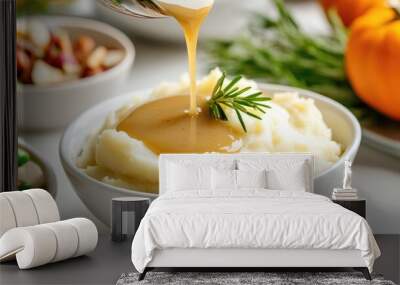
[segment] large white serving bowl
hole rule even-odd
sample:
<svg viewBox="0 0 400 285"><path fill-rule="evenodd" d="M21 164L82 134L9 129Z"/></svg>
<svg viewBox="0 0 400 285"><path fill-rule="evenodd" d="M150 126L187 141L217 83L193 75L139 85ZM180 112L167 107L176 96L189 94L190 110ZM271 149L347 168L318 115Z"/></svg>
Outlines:
<svg viewBox="0 0 400 285"><path fill-rule="evenodd" d="M74 17L42 16L37 19L46 22L50 28L60 27L68 32L72 38L79 35L88 35L93 37L98 45L104 45L109 48L116 48L125 51L125 58L118 64L105 72L89 77L66 82L43 86L19 84L17 94L18 118L18 125L21 130L26 130L30 131L59 129L65 127L84 111L100 102L118 95L125 82L129 75L135 56L135 49L128 37L118 30L109 25L96 21ZM24 20L20 20L18 24L22 25Z"/></svg>
<svg viewBox="0 0 400 285"><path fill-rule="evenodd" d="M151 90L144 90L112 99L102 103L92 108L84 113L67 128L62 138L60 145L60 153L62 164L73 185L76 192L79 197L92 213L107 225L110 225L111 199L115 197L126 196L133 196L153 198L158 196L155 194L145 193L138 190L134 191L113 186L98 181L84 173L81 169L76 166L76 160L89 134L101 126L104 121L106 115L131 100L132 96L143 96ZM343 165L345 160L353 160L359 148L361 137L361 131L360 126L356 118L344 107L338 103L330 99L312 92L300 89L283 86L266 84L258 84L263 91L270 93L284 91L293 91L298 92L301 96L314 99L317 106L322 113L325 121L332 130L333 138L343 146L344 150L340 160L327 169L317 175L314 181L314 192L329 196L334 187L341 185L343 170Z"/></svg>

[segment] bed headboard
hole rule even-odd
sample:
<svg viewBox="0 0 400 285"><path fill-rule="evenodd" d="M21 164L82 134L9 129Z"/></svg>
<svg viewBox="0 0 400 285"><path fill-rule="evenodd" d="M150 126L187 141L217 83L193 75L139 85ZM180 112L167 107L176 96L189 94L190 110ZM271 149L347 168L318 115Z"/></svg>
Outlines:
<svg viewBox="0 0 400 285"><path fill-rule="evenodd" d="M303 162L307 163L307 164L310 169L310 173L313 174L314 172L314 159L312 153L276 153L272 154L260 153L240 153L238 154L161 154L159 158L159 194L162 194L166 192L167 170L167 166L169 162L179 161L181 162L186 160L192 164L196 164L197 162L202 164L206 163L212 165L218 162L218 161L225 160L234 162L238 159L258 159L256 160L264 159L269 161L280 160L285 160ZM313 182L312 184L313 177L310 177L311 181L309 184L310 189L307 189L307 192L313 192Z"/></svg>

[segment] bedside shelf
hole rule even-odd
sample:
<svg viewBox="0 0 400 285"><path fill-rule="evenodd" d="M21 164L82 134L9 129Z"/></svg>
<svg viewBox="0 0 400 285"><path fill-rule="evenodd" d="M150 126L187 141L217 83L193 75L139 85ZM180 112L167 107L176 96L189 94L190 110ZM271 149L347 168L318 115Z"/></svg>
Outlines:
<svg viewBox="0 0 400 285"><path fill-rule="evenodd" d="M364 218L366 218L366 201L365 199L349 200L340 200L332 199L333 202L340 205L345 208L359 215Z"/></svg>

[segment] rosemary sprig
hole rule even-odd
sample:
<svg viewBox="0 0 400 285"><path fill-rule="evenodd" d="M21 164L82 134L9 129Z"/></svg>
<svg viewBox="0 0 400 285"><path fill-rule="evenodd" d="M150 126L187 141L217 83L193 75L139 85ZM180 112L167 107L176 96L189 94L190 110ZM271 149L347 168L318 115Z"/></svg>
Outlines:
<svg viewBox="0 0 400 285"><path fill-rule="evenodd" d="M210 100L208 101L209 113L212 118L227 121L228 119L223 107L227 107L234 110L244 131L248 132L241 113L243 113L260 120L262 119L260 115L265 113L265 109L271 107L263 103L271 99L264 96L262 92L257 92L244 96L243 94L252 88L250 87L239 88L237 84L243 76L237 76L227 85L223 87L226 76L224 72L217 82L212 93Z"/></svg>

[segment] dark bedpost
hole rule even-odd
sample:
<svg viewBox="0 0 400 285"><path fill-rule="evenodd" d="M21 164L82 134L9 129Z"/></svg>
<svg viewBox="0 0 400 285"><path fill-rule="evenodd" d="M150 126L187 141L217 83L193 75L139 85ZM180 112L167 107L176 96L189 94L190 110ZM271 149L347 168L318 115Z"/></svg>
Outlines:
<svg viewBox="0 0 400 285"><path fill-rule="evenodd" d="M143 272L139 274L138 278L138 282L139 281L145 280L144 279L147 273L148 272L154 269L155 268L145 267Z"/></svg>
<svg viewBox="0 0 400 285"><path fill-rule="evenodd" d="M15 57L16 43L16 7L15 0L0 0L0 133L0 188L0 192L7 191L13 191L17 189L17 142L16 119L16 61Z"/></svg>
<svg viewBox="0 0 400 285"><path fill-rule="evenodd" d="M364 275L365 279L370 281L371 279L372 281L372 278L370 274L369 269L366 267L355 267L357 268L353 268L357 271L359 271Z"/></svg>

